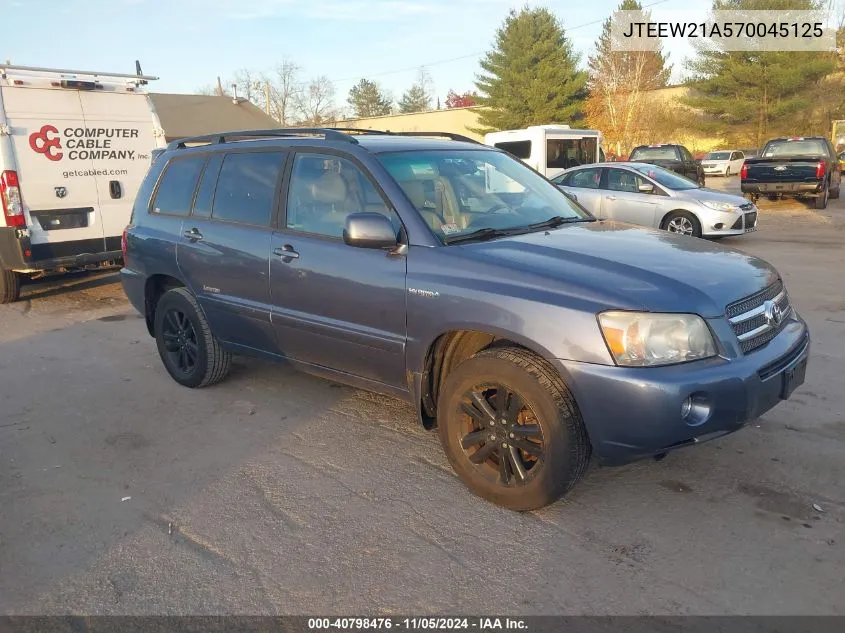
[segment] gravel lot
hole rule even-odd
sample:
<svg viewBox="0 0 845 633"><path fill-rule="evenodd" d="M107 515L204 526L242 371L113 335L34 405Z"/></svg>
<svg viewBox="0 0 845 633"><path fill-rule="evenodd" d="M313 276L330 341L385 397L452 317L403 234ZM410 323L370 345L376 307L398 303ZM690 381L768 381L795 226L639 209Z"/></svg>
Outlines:
<svg viewBox="0 0 845 633"><path fill-rule="evenodd" d="M615 469L593 468L566 500L531 515L511 513L473 497L451 472L434 434L420 429L406 404L250 360L239 361L230 379L215 388L194 391L180 388L166 375L141 319L127 305L115 273L88 274L27 285L22 302L0 308L0 508L0 613L177 614L471 614L845 614L845 387L845 203L842 199L820 213L798 202L761 202L761 231L721 243L766 258L782 271L793 302L810 325L814 343L806 384L788 401L736 434L668 457ZM723 189L737 189L733 178L707 184Z"/></svg>

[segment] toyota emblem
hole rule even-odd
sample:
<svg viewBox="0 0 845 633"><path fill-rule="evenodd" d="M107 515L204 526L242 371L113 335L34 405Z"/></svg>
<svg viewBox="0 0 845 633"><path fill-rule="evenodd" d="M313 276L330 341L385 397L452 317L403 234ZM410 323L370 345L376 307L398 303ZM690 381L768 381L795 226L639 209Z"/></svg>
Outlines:
<svg viewBox="0 0 845 633"><path fill-rule="evenodd" d="M774 327L779 326L783 319L783 313L779 305L774 300L769 300L764 303L764 317L769 325Z"/></svg>

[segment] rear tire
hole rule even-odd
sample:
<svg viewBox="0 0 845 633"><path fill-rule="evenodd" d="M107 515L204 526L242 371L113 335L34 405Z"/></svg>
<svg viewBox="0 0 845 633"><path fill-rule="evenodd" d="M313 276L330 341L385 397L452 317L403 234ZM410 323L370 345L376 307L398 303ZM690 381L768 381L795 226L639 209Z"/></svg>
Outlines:
<svg viewBox="0 0 845 633"><path fill-rule="evenodd" d="M696 217L691 213L686 211L678 210L669 213L664 220L662 228L671 233L681 234L699 238L703 235L700 223Z"/></svg>
<svg viewBox="0 0 845 633"><path fill-rule="evenodd" d="M438 432L446 455L454 470L473 493L491 502L515 511L534 510L555 502L579 481L588 467L591 447L577 404L556 370L545 361L527 350L516 347L494 347L481 351L461 364L448 375L438 400Z"/></svg>
<svg viewBox="0 0 845 633"><path fill-rule="evenodd" d="M20 275L14 271L6 270L0 270L0 304L7 304L15 302L20 298Z"/></svg>
<svg viewBox="0 0 845 633"><path fill-rule="evenodd" d="M186 387L194 388L210 386L224 379L229 372L231 361L231 354L223 348L214 336L207 321L194 296L186 288L175 288L163 294L156 307L154 329L158 350L163 363L168 372L175 381Z"/></svg>
<svg viewBox="0 0 845 633"><path fill-rule="evenodd" d="M814 199L814 203L815 209L819 210L823 210L827 207L828 199L830 192L826 186L822 194Z"/></svg>

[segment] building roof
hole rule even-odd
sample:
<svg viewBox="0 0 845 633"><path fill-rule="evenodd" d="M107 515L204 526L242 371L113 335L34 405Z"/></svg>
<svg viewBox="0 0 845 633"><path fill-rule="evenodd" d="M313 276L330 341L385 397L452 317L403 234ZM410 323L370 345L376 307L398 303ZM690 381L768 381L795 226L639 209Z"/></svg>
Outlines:
<svg viewBox="0 0 845 633"><path fill-rule="evenodd" d="M223 132L253 129L268 129L278 127L278 122L250 102L241 99L236 104L230 96L150 93L151 98L168 141L178 138Z"/></svg>

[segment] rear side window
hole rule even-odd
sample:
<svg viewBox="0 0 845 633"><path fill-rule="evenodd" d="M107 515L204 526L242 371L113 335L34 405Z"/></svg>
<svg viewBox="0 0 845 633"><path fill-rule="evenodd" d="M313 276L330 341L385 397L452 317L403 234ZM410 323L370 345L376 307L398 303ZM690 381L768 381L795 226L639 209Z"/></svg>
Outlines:
<svg viewBox="0 0 845 633"><path fill-rule="evenodd" d="M158 187L153 205L153 211L158 213L187 216L190 211L195 189L206 158L205 156L195 156L191 157L173 159L166 167Z"/></svg>
<svg viewBox="0 0 845 633"><path fill-rule="evenodd" d="M528 159L531 155L531 141L526 140L524 141L515 141L495 143L493 146L509 153L515 157L521 159Z"/></svg>
<svg viewBox="0 0 845 633"><path fill-rule="evenodd" d="M193 215L199 217L208 217L211 215L212 205L218 175L223 159L223 154L213 154L209 159L204 169L194 203L193 211Z"/></svg>
<svg viewBox="0 0 845 633"><path fill-rule="evenodd" d="M597 168L593 169L585 169L574 172L572 172L568 184L573 187L583 188L598 189L601 181L601 169Z"/></svg>
<svg viewBox="0 0 845 633"><path fill-rule="evenodd" d="M285 156L284 152L227 153L221 167L213 200L212 217L215 219L264 226L269 226L272 221L275 197Z"/></svg>

